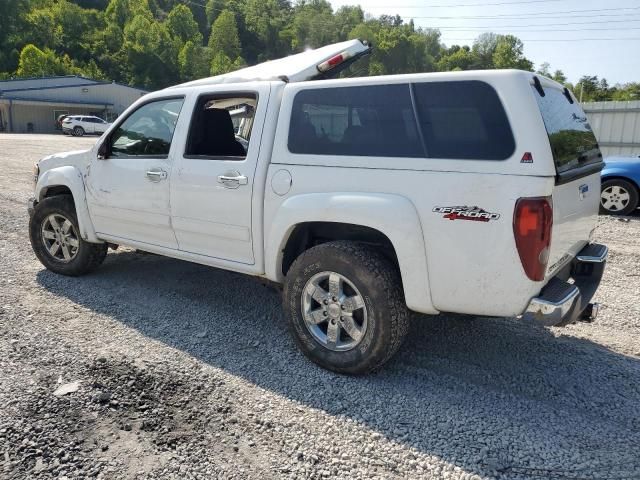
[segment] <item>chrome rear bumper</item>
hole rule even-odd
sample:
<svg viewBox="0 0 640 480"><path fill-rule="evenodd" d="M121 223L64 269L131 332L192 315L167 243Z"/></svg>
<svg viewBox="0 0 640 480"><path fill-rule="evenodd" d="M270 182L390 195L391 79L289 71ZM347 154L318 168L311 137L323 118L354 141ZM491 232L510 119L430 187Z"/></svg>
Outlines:
<svg viewBox="0 0 640 480"><path fill-rule="evenodd" d="M522 316L523 320L547 326L563 326L585 318L585 314L588 318L587 321L593 320L598 314L599 305L589 304L600 283L604 270L609 249L604 245L592 243L588 245L578 253L572 263L563 268L559 274L552 278L542 290L538 296L532 299Z"/></svg>

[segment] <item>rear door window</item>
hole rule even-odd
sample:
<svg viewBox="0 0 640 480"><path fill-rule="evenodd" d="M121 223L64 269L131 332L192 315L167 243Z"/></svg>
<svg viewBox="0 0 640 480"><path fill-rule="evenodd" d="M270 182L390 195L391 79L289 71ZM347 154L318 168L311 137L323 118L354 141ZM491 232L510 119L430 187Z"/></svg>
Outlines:
<svg viewBox="0 0 640 480"><path fill-rule="evenodd" d="M448 159L500 160L508 159L515 151L515 142L506 113L495 90L489 84L479 81L454 81L450 82L431 82L414 84L414 92L419 121L426 147L428 157Z"/></svg>
<svg viewBox="0 0 640 480"><path fill-rule="evenodd" d="M249 146L254 117L257 106L257 96L253 93L227 93L223 94L202 95L198 99L194 109L184 156L188 158L238 160L242 160L246 157Z"/></svg>
<svg viewBox="0 0 640 480"><path fill-rule="evenodd" d="M571 103L563 90L551 87L544 88L545 95L541 96L533 85L532 90L538 104L547 132L556 167L557 174L561 174L575 168L601 163L601 155L597 141L589 123L587 116L577 102Z"/></svg>
<svg viewBox="0 0 640 480"><path fill-rule="evenodd" d="M392 85L380 85L309 89L298 92L294 98L288 143L289 150L293 153L306 154L388 157L424 157L424 150L419 137L408 84L396 84Z"/></svg>

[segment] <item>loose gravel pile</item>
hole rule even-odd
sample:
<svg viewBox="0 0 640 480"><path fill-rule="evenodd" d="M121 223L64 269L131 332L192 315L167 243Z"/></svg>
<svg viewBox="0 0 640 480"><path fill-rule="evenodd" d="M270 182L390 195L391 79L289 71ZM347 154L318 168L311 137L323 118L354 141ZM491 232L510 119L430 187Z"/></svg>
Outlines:
<svg viewBox="0 0 640 480"><path fill-rule="evenodd" d="M640 215L627 222L603 217L597 238L610 246L610 262L596 299L605 305L598 322L553 329L525 327L510 319L415 316L409 338L397 358L378 374L357 378L335 375L312 365L297 351L283 323L279 293L250 277L124 249L109 253L104 265L93 274L79 278L60 277L43 269L32 254L26 234L27 219L25 203L30 191L31 163L47 153L91 145L91 138L2 135L0 139L0 436L0 478L208 479L213 478L303 478L586 479L640 479Z"/></svg>

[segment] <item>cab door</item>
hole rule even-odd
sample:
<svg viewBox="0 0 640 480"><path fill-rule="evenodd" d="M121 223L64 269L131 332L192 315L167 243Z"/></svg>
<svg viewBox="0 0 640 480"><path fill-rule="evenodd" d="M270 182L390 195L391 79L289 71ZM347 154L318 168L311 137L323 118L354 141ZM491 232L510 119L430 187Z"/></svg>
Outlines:
<svg viewBox="0 0 640 480"><path fill-rule="evenodd" d="M177 250L177 242L171 226L170 213L170 186L174 157L172 144L173 136L183 103L184 97L171 97L152 100L143 104L126 117L104 140L91 164L86 179L88 207L97 233L100 237L125 244L129 241Z"/></svg>
<svg viewBox="0 0 640 480"><path fill-rule="evenodd" d="M214 86L200 92L196 98L186 142L178 157L171 184L171 218L180 251L251 265L255 263L252 226L252 199L263 126L270 94L270 84L261 83L242 90L222 85Z"/></svg>

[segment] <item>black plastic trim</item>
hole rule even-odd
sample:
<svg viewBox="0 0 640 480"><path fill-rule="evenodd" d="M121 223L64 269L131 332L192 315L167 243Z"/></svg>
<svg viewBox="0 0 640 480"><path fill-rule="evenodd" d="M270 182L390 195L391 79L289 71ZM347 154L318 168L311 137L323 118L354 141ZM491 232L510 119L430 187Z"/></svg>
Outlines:
<svg viewBox="0 0 640 480"><path fill-rule="evenodd" d="M221 156L199 155L183 155L183 158L187 159L200 160L214 160L237 161L242 161L246 159L246 155L244 156Z"/></svg>
<svg viewBox="0 0 640 480"><path fill-rule="evenodd" d="M563 93L565 97L566 97L570 104L574 104L574 101L568 89L568 88L565 87L563 90Z"/></svg>
<svg viewBox="0 0 640 480"><path fill-rule="evenodd" d="M544 90L538 77L534 75L533 79L534 83L534 87L541 97L544 97L546 94Z"/></svg>
<svg viewBox="0 0 640 480"><path fill-rule="evenodd" d="M568 170L564 172L558 173L556 176L556 185L560 185L564 184L569 183L578 179L600 172L605 166L604 162L600 161L600 162L579 167Z"/></svg>

